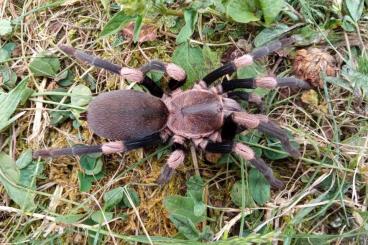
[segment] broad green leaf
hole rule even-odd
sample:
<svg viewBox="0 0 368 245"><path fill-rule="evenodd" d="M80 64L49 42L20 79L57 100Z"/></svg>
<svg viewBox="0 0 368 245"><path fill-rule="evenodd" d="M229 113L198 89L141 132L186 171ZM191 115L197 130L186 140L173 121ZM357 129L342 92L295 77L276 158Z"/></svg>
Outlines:
<svg viewBox="0 0 368 245"><path fill-rule="evenodd" d="M96 166L97 158L89 155L90 154L85 154L80 157L80 164L83 169L88 171L92 171L95 167ZM74 146L77 147L79 146Z"/></svg>
<svg viewBox="0 0 368 245"><path fill-rule="evenodd" d="M200 231L198 230L196 226L191 219L187 216L175 213L174 213L169 216L170 219L174 224L180 233L186 237L188 239L194 241L198 240L199 238Z"/></svg>
<svg viewBox="0 0 368 245"><path fill-rule="evenodd" d="M66 224L71 224L79 222L80 220L84 218L85 215L83 214L69 214L67 215L57 216L55 220L57 222L63 223Z"/></svg>
<svg viewBox="0 0 368 245"><path fill-rule="evenodd" d="M36 206L34 202L35 194L20 186L20 175L19 171L16 167L15 163L9 156L4 153L0 153L0 180L10 198L22 208L20 209L28 210L32 210L36 208Z"/></svg>
<svg viewBox="0 0 368 245"><path fill-rule="evenodd" d="M79 187L81 192L87 192L91 189L92 185L93 182L100 179L104 176L103 172L101 172L98 174L94 176L90 176L85 174L81 172L79 172L78 175L79 183Z"/></svg>
<svg viewBox="0 0 368 245"><path fill-rule="evenodd" d="M55 80L58 84L59 85L63 87L68 87L72 85L75 77L73 72L69 71L71 70L67 70L63 72L61 72L56 78L55 76Z"/></svg>
<svg viewBox="0 0 368 245"><path fill-rule="evenodd" d="M122 187L117 187L119 188L115 188L105 193L103 197L104 201L104 207L107 209L117 206L123 199L124 193L124 191Z"/></svg>
<svg viewBox="0 0 368 245"><path fill-rule="evenodd" d="M187 196L191 197L192 198L197 202L202 202L203 200L203 193L205 185L205 184L201 177L196 175L195 176L191 176L186 183L187 187Z"/></svg>
<svg viewBox="0 0 368 245"><path fill-rule="evenodd" d="M6 44L0 49L0 63L5 62L9 59L11 58L11 54L15 48L16 47L15 43L11 42Z"/></svg>
<svg viewBox="0 0 368 245"><path fill-rule="evenodd" d="M81 172L79 172L78 175L79 182L79 186L80 192L88 192L92 188L93 176L89 176Z"/></svg>
<svg viewBox="0 0 368 245"><path fill-rule="evenodd" d="M267 137L267 147L268 147L274 150L272 150L264 149L263 152L266 158L270 159L271 160L278 160L283 159L289 157L289 154L285 152L285 151L282 146L280 141L278 139L268 136ZM288 135L291 146L297 149L299 148L299 144L295 141L294 137L288 132ZM281 151L279 152L275 152L277 151ZM275 150L277 150L276 151L272 151Z"/></svg>
<svg viewBox="0 0 368 245"><path fill-rule="evenodd" d="M358 69L349 65L344 65L342 68L341 72L342 76L346 78L350 82L346 85L350 85L350 90L355 91L353 90L359 89L362 93L366 101L368 98L368 74L364 73L366 68L368 71L367 65L363 60L367 60L368 64L368 60L366 57L362 56L363 57L358 58L358 62L359 66Z"/></svg>
<svg viewBox="0 0 368 245"><path fill-rule="evenodd" d="M205 185L205 184L201 177L196 175L195 176L191 176L186 183L187 187L187 191L186 195L192 198L193 198L194 204L193 214L196 216L200 216L205 215L206 207L206 206L203 202L203 193Z"/></svg>
<svg viewBox="0 0 368 245"><path fill-rule="evenodd" d="M204 67L204 61L203 54L201 49L197 47L192 47L186 42L176 48L173 54L173 62L181 67L185 70L188 77L187 82L184 86L185 89L192 86L194 82L200 80L204 75L203 71Z"/></svg>
<svg viewBox="0 0 368 245"><path fill-rule="evenodd" d="M126 192L125 190L123 197L123 202L127 207L132 208L133 206L134 205L136 207L140 205L140 200L137 192L132 188L125 188ZM130 198L133 204L133 205L129 202L129 199ZM128 199L128 195L129 197Z"/></svg>
<svg viewBox="0 0 368 245"><path fill-rule="evenodd" d="M143 21L143 17L140 15L138 16L137 16L134 27L133 38L134 43L137 43L139 39L139 34L140 34L143 22L141 21Z"/></svg>
<svg viewBox="0 0 368 245"><path fill-rule="evenodd" d="M296 30L296 34L293 35L296 41L295 44L297 46L307 46L318 43L322 40L330 33L330 30L321 29L317 32L315 31L315 27L311 25L308 25L303 27Z"/></svg>
<svg viewBox="0 0 368 245"><path fill-rule="evenodd" d="M194 208L193 212L195 216L200 216L205 215L206 209L207 208L205 204L202 202L196 202L194 206Z"/></svg>
<svg viewBox="0 0 368 245"><path fill-rule="evenodd" d="M41 176L42 173L44 169L43 163L41 162L33 161L33 162L25 167L19 170L20 174L19 182L20 184L33 190L37 189L36 188L36 181L37 177Z"/></svg>
<svg viewBox="0 0 368 245"><path fill-rule="evenodd" d="M259 205L264 205L270 198L270 186L269 184L263 175L257 169L253 168L249 171L249 179L248 184L249 182L249 188L254 201Z"/></svg>
<svg viewBox="0 0 368 245"><path fill-rule="evenodd" d="M91 175L93 176L98 174L103 171L102 170L103 166L103 162L100 156L102 155L99 153L95 153L91 154L85 154L81 156L80 160L80 164L82 168L83 168L86 175Z"/></svg>
<svg viewBox="0 0 368 245"><path fill-rule="evenodd" d="M266 26L272 23L279 14L284 6L285 4L284 0L259 0Z"/></svg>
<svg viewBox="0 0 368 245"><path fill-rule="evenodd" d="M3 98L0 101L0 132L5 128L11 123L16 120L19 116L16 116L10 119L9 119L16 109L19 103L27 92L27 86L29 79L30 78L26 77L12 90ZM17 115L21 115L23 114L19 114Z"/></svg>
<svg viewBox="0 0 368 245"><path fill-rule="evenodd" d="M272 160L278 160L286 158L289 156L288 153L285 152L279 140L269 137L267 137L267 147L268 147L274 150L272 150L264 149L263 152L266 158ZM279 152L275 152L277 151L281 151ZM275 150L277 150L276 151L272 151Z"/></svg>
<svg viewBox="0 0 368 245"><path fill-rule="evenodd" d="M11 34L13 29L11 23L11 21L4 19L0 19L0 36L5 36Z"/></svg>
<svg viewBox="0 0 368 245"><path fill-rule="evenodd" d="M17 75L16 74L10 67L4 66L5 67L0 67L0 77L2 77L3 81L2 81L6 88L10 89L15 87L17 79Z"/></svg>
<svg viewBox="0 0 368 245"><path fill-rule="evenodd" d="M277 24L277 25L271 28L267 28L262 30L256 37L254 40L254 43L255 47L261 47L268 43L269 42L279 38L282 35L290 30L290 29L287 25L283 24Z"/></svg>
<svg viewBox="0 0 368 245"><path fill-rule="evenodd" d="M27 87L23 90L23 92L21 96L19 104L21 105L25 105L30 96L34 93L34 90L31 89Z"/></svg>
<svg viewBox="0 0 368 245"><path fill-rule="evenodd" d="M101 32L100 35L100 37L106 37L113 34L117 33L119 31L126 25L131 21L134 20L134 17L128 15L122 10L114 15L105 26Z"/></svg>
<svg viewBox="0 0 368 245"><path fill-rule="evenodd" d="M354 21L350 16L346 15L345 15L342 21L341 27L346 31L348 32L352 32L356 31L356 27Z"/></svg>
<svg viewBox="0 0 368 245"><path fill-rule="evenodd" d="M184 26L181 30L177 36L176 41L177 44L180 44L187 41L192 35L194 31L196 22L197 22L198 17L198 13L194 10L192 9L188 9L184 11L185 26L184 24Z"/></svg>
<svg viewBox="0 0 368 245"><path fill-rule="evenodd" d="M23 151L19 157L16 161L16 164L19 170L20 169L27 167L32 161L32 150L30 149L26 149L28 150Z"/></svg>
<svg viewBox="0 0 368 245"><path fill-rule="evenodd" d="M70 97L65 97L64 95L60 95L54 94L56 95L49 95L47 96L50 100L55 102L59 102L64 98L66 98L64 102L65 103L70 103ZM68 94L68 90L65 88L59 87L50 91L51 92L59 92L63 93ZM58 110L57 112L59 112Z"/></svg>
<svg viewBox="0 0 368 245"><path fill-rule="evenodd" d="M89 170L85 170L85 173L88 175L96 175L100 173L101 171L102 173L103 166L103 162L101 158L97 158L99 159L96 159L95 164L93 169Z"/></svg>
<svg viewBox="0 0 368 245"><path fill-rule="evenodd" d="M142 15L147 9L151 9L153 7L151 3L151 1L141 0L117 0L115 1L122 5L123 8L126 13L131 16L136 15Z"/></svg>
<svg viewBox="0 0 368 245"><path fill-rule="evenodd" d="M44 52L42 52L33 58L29 66L30 69L34 76L41 76L50 77L52 78L56 76L60 70L60 62L58 58L54 56L48 54Z"/></svg>
<svg viewBox="0 0 368 245"><path fill-rule="evenodd" d="M89 104L89 103L92 99L92 93L90 89L86 86L81 84L73 88L71 92L71 104L77 106L85 106Z"/></svg>
<svg viewBox="0 0 368 245"><path fill-rule="evenodd" d="M237 76L239 79L256 77L258 76L266 73L266 69L264 65L262 65L259 63L254 63L250 65L239 69L237 71Z"/></svg>
<svg viewBox="0 0 368 245"><path fill-rule="evenodd" d="M208 46L204 45L202 51L204 62L204 74L203 76L209 73L215 69L221 66L220 57L221 56L217 53L211 50Z"/></svg>
<svg viewBox="0 0 368 245"><path fill-rule="evenodd" d="M205 0L207 1L199 0L193 0L192 2L191 0L191 5L190 7L195 10L204 10L209 7L213 4L214 4L215 1L211 0Z"/></svg>
<svg viewBox="0 0 368 245"><path fill-rule="evenodd" d="M252 13L248 5L247 1L241 0L231 0L227 3L226 10L226 14L232 18L234 20L241 23L248 23L253 21L257 21L260 19Z"/></svg>
<svg viewBox="0 0 368 245"><path fill-rule="evenodd" d="M113 219L113 212L105 212L101 210L94 212L91 216L92 220L99 224L101 224L105 222L108 222Z"/></svg>
<svg viewBox="0 0 368 245"><path fill-rule="evenodd" d="M242 207L242 195L244 195L244 199L245 203L244 207L254 207L254 203L251 196L249 189L245 183L244 190L242 193L242 185L241 181L236 181L238 182L235 182L231 190L231 192L230 194L232 202L239 207Z"/></svg>
<svg viewBox="0 0 368 245"><path fill-rule="evenodd" d="M56 126L64 122L71 117L72 113L69 111L51 111L50 114L50 121L51 125Z"/></svg>
<svg viewBox="0 0 368 245"><path fill-rule="evenodd" d="M176 214L174 215L179 215L185 217L186 217L190 220L195 224L197 224L202 221L206 219L206 217L204 216L197 216L193 214L195 204L194 200L190 197L176 196L169 196L164 199L164 205L170 214L171 215Z"/></svg>
<svg viewBox="0 0 368 245"><path fill-rule="evenodd" d="M356 22L361 18L363 12L364 6L364 0L345 0L346 5L352 19Z"/></svg>
<svg viewBox="0 0 368 245"><path fill-rule="evenodd" d="M240 141L246 144L252 143L250 144L256 144L260 141L262 137L261 138L261 133L257 131L253 131L243 135L245 134L240 134L239 137ZM262 153L262 148L254 146L251 146L251 147L256 154L257 157L261 157Z"/></svg>

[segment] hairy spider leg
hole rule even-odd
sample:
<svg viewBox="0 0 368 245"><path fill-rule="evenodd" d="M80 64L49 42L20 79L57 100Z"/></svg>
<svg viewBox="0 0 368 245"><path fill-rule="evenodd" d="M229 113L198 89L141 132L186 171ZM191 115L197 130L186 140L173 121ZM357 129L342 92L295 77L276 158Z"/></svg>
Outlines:
<svg viewBox="0 0 368 245"><path fill-rule="evenodd" d="M208 142L202 145L205 151L209 152L218 153L235 153L244 159L248 161L265 176L266 180L273 186L277 188L283 188L283 182L274 177L272 169L260 158L256 157L254 151L249 147L241 143L234 143L234 141L225 141L223 142Z"/></svg>
<svg viewBox="0 0 368 245"><path fill-rule="evenodd" d="M263 47L254 50L250 53L242 56L232 61L227 63L221 67L213 71L207 75L202 79L207 85L211 84L219 78L227 74L231 74L237 70L241 68L253 64L254 60L270 54L273 52L278 50L294 42L294 38L286 38L272 42Z"/></svg>
<svg viewBox="0 0 368 245"><path fill-rule="evenodd" d="M161 98L162 97L164 93L162 88L157 85L152 79L147 76L144 76L144 78L142 82L141 83L149 92L151 94L154 96Z"/></svg>
<svg viewBox="0 0 368 245"><path fill-rule="evenodd" d="M156 182L160 185L163 185L169 182L178 167L184 163L185 156L184 147L184 139L180 137L174 135L173 139L173 143L171 147L172 151L167 160L165 165L163 166L159 177Z"/></svg>
<svg viewBox="0 0 368 245"><path fill-rule="evenodd" d="M59 48L64 52L69 55L94 66L105 69L121 76L128 80L136 82L141 84L147 88L150 92L152 94L158 97L162 97L163 91L160 87L149 78L145 75L150 71L163 71L170 77L174 84L179 83L183 84L186 80L186 74L184 70L179 66L173 63L166 64L162 62L157 60L153 60L144 65L140 69L135 69L126 67L122 67L111 63L96 56L91 55L71 47L63 45L59 45Z"/></svg>
<svg viewBox="0 0 368 245"><path fill-rule="evenodd" d="M286 87L304 89L309 89L310 85L306 82L302 80L292 77L278 78L280 77L262 77L258 78L254 78L238 79L226 80L221 84L217 88L224 93L240 88L253 89L258 87L263 88L273 89L277 87Z"/></svg>
<svg viewBox="0 0 368 245"><path fill-rule="evenodd" d="M287 134L286 131L281 128L275 123L269 120L265 115L255 114L250 114L246 112L233 112L231 116L234 121L239 125L244 126L251 129L258 129L259 131L269 135L278 139L279 139L285 151L289 153L293 158L299 158L300 154L298 150L292 147Z"/></svg>
<svg viewBox="0 0 368 245"><path fill-rule="evenodd" d="M121 152L126 152L135 149L158 144L163 141L159 133L154 134L150 135L140 139L124 141L116 141L105 143L100 145L82 146L77 146L68 148L52 149L46 149L37 151L33 153L33 158L37 158L39 157L43 158L50 157L56 157L64 155L80 155L92 153L98 153L109 154Z"/></svg>
<svg viewBox="0 0 368 245"><path fill-rule="evenodd" d="M264 102L262 101L262 97L253 92L237 91L232 91L227 93L227 96L232 99L239 101L245 101L256 104L260 111L263 112L264 110Z"/></svg>
<svg viewBox="0 0 368 245"><path fill-rule="evenodd" d="M185 71L179 66L173 63L170 63L166 64L160 61L156 60L153 60L148 63L142 66L141 66L140 70L145 74L150 71L160 71L165 72L169 75L170 79L168 84L169 90L173 91L183 85L186 81L187 77Z"/></svg>

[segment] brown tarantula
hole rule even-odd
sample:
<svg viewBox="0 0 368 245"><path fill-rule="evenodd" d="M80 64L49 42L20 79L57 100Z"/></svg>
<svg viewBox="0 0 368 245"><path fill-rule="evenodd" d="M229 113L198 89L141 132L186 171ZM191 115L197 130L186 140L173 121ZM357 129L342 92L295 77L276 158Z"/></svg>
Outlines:
<svg viewBox="0 0 368 245"><path fill-rule="evenodd" d="M216 153L235 153L248 161L261 172L272 186L280 188L284 183L274 177L272 171L261 158L257 157L251 148L241 143L234 143L234 138L239 127L251 129L255 128L280 140L285 150L293 157L299 157L299 151L291 146L286 132L264 115L256 114L250 114L243 110L236 100L244 100L260 104L262 99L254 94L241 91L233 91L239 88L252 88L259 87L271 89L277 87L284 86L308 89L310 84L292 77L286 78L263 77L257 78L227 80L216 86L210 85L224 75L233 73L239 68L252 64L255 59L265 56L291 42L291 38L286 38L257 49L234 60L213 71L195 84L193 88L185 91L179 88L186 80L185 71L180 67L172 63L166 64L159 61L152 61L138 69L121 67L67 46L59 46L65 53L95 66L100 67L120 75L127 79L141 84L147 88L151 94L130 90L121 90L102 93L95 98L89 106L87 114L88 125L96 135L115 141L100 145L86 146L78 146L70 148L40 150L34 153L33 157L54 157L62 155L77 155L98 152L105 154L128 151L134 149L167 141L172 136L172 152L162 170L158 183L162 184L168 181L174 173L176 168L184 162L184 145L187 141L191 141L199 148L207 152ZM145 74L152 70L165 71L170 78L168 86L170 91L165 93Z"/></svg>

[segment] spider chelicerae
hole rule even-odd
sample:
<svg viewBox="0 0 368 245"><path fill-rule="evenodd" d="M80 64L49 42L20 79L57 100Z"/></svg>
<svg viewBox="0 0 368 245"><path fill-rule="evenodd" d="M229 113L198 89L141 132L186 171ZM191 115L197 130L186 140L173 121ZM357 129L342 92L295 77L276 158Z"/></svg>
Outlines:
<svg viewBox="0 0 368 245"><path fill-rule="evenodd" d="M212 153L234 153L248 161L261 172L272 186L279 188L283 187L283 182L274 177L272 171L261 158L257 157L250 147L242 143L234 142L234 138L239 128L256 129L264 133L279 139L284 149L294 158L298 158L300 154L298 149L294 149L291 145L286 132L264 115L258 114L250 114L243 109L238 102L243 100L260 105L262 101L260 97L253 93L235 90L241 88L254 88L258 87L272 89L278 87L293 87L307 90L310 86L307 82L291 77L282 78L274 77L264 77L245 79L236 79L226 80L217 85L212 85L215 81L227 74L232 74L238 69L251 64L257 59L278 50L292 42L293 38L285 38L271 43L233 60L208 74L201 80L196 83L193 88L186 90L179 88L186 82L186 73L179 65L153 60L138 69L123 67L116 65L68 46L60 45L60 49L67 54L77 59L120 75L126 79L143 85L151 93L146 93L133 90L121 90L102 93L92 100L88 108L87 115L88 125L95 134L112 141L100 145L82 146L57 149L45 149L34 152L33 157L55 157L63 155L77 155L100 152L107 154L122 152L163 142L170 142L172 150L157 182L161 184L166 183L185 159L185 144L191 140L197 148ZM165 72L170 79L168 85L169 91L164 91L145 74L153 70Z"/></svg>

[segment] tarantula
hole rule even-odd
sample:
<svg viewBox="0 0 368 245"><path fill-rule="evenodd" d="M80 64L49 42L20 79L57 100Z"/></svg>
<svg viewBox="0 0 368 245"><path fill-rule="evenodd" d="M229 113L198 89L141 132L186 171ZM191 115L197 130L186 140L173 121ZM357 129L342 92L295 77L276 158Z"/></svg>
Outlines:
<svg viewBox="0 0 368 245"><path fill-rule="evenodd" d="M285 150L294 158L298 158L300 154L298 150L293 148L290 143L286 132L264 115L248 113L242 109L237 100L244 100L260 104L262 99L255 94L242 91L233 91L239 88L254 88L259 87L271 89L284 86L306 89L310 87L308 83L292 77L284 78L267 77L226 80L216 86L210 86L213 82L225 75L230 74L242 67L252 64L254 60L279 49L292 42L292 38L285 38L255 50L236 59L211 72L195 84L193 88L184 91L179 87L186 82L186 73L182 68L172 63L167 64L160 61L151 61L138 69L127 68L116 65L68 46L60 45L60 49L67 54L90 64L118 74L128 80L136 82L146 87L150 94L132 90L121 90L102 93L92 100L87 111L87 120L89 126L95 134L113 141L101 145L83 146L77 146L69 148L40 150L35 152L33 157L54 157L62 155L78 155L99 152L106 154L128 151L134 149L164 142L171 138L171 146L173 151L168 158L157 181L161 184L166 183L174 173L176 168L182 164L185 157L184 148L186 141L192 141L196 147L210 153L229 153L233 152L248 161L261 172L272 186L279 188L283 187L283 182L274 177L272 171L261 158L257 157L251 148L234 140L238 128L256 129L280 140ZM170 91L165 92L145 74L152 70L164 71L170 78L168 85Z"/></svg>

